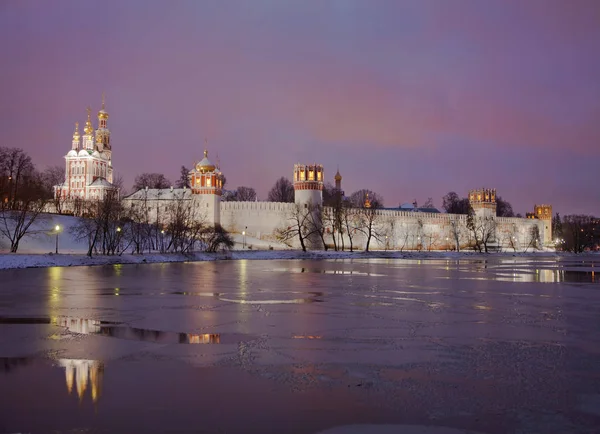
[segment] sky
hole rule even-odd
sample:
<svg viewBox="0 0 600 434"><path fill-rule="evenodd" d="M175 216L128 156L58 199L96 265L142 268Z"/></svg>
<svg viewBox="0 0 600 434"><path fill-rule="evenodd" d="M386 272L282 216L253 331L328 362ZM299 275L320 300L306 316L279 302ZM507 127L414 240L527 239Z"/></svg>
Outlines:
<svg viewBox="0 0 600 434"><path fill-rule="evenodd" d="M493 188L520 213L531 211L535 203L553 204L554 212L600 214L600 1L594 0L436 0L311 0L171 1L133 0L75 1L4 0L0 2L0 133L0 145L26 149L39 168L64 164L76 120L83 126L88 104L96 114L105 91L115 170L130 188L137 173L162 172L175 183L182 165L189 167L202 158L206 137L210 159L218 158L229 189L242 185L255 188L261 200L280 176L291 178L294 163L321 163L330 182L339 166L346 194L365 187L382 195L388 208L415 200L422 205L430 196L440 208L443 196L451 190L466 198L469 188Z"/></svg>

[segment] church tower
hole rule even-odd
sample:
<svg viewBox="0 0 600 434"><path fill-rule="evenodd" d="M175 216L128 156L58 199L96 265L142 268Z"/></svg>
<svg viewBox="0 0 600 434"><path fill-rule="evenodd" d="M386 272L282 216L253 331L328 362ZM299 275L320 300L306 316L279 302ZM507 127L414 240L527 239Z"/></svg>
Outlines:
<svg viewBox="0 0 600 434"><path fill-rule="evenodd" d="M222 191L222 174L215 165L208 158L208 152L205 148L203 159L195 165L194 169L190 173L190 179L194 205L201 214L196 218L205 219L208 224L215 226L220 225L220 206Z"/></svg>
<svg viewBox="0 0 600 434"><path fill-rule="evenodd" d="M100 153L104 153L106 159L110 162L112 156L110 140L110 132L107 126L107 122L109 115L105 109L105 97L103 93L102 98L102 102L100 111L98 113L98 128L96 131L96 135L95 140L96 144L96 148Z"/></svg>
<svg viewBox="0 0 600 434"><path fill-rule="evenodd" d="M87 109L87 119L84 127L83 144L83 149L87 151L91 154L94 149L93 128L91 120L91 109L89 106Z"/></svg>
<svg viewBox="0 0 600 434"><path fill-rule="evenodd" d="M81 137L79 131L79 124L77 121L75 124L75 129L73 134L72 143L72 150L76 151L77 153L80 149L81 143Z"/></svg>
<svg viewBox="0 0 600 434"><path fill-rule="evenodd" d="M102 108L98 114L99 125L94 138L94 130L91 118L91 108L87 107L87 118L83 131L83 137L79 132L79 124L76 122L70 151L65 156L65 182L55 187L55 198L67 201L76 199L87 200L102 200L108 193L118 191L113 184L113 171L111 157L110 132L107 128L106 122L109 114L105 111L104 96L102 102ZM64 211L68 210L68 204L65 204Z"/></svg>
<svg viewBox="0 0 600 434"><path fill-rule="evenodd" d="M304 165L302 164L294 164L293 183L295 194L295 203L308 205L309 204L321 206L323 202L322 195L324 175L323 166L315 164Z"/></svg>

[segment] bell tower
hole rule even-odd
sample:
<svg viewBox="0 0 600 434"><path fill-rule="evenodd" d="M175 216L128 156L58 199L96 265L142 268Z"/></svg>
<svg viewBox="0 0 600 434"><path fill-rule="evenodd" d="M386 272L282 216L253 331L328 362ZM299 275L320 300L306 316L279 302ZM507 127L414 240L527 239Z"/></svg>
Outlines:
<svg viewBox="0 0 600 434"><path fill-rule="evenodd" d="M107 127L107 122L109 115L105 109L105 96L103 92L102 97L102 103L100 111L98 113L98 129L96 130L96 134L95 141L96 147L99 152L104 154L105 158L109 161L109 165L111 165L112 153L111 145L110 140L110 131Z"/></svg>
<svg viewBox="0 0 600 434"><path fill-rule="evenodd" d="M91 120L91 109L89 106L87 109L87 119L84 127L83 144L83 149L87 150L91 154L94 149L93 128Z"/></svg>
<svg viewBox="0 0 600 434"><path fill-rule="evenodd" d="M194 169L190 173L190 178L193 200L196 208L200 213L199 218L206 218L207 223L214 226L220 225L220 206L222 191L222 183L223 179L222 174L215 165L208 158L208 150L205 149L203 159L195 165Z"/></svg>

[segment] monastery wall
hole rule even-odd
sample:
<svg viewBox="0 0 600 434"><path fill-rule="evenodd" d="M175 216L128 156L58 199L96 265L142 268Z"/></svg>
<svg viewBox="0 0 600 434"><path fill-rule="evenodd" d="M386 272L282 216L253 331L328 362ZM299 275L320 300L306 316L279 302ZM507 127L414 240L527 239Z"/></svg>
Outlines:
<svg viewBox="0 0 600 434"><path fill-rule="evenodd" d="M269 240L275 240L274 233L277 228L287 225L287 221L292 212L295 205L294 203L268 202L221 202L221 224L227 231L239 233L246 231L247 236Z"/></svg>

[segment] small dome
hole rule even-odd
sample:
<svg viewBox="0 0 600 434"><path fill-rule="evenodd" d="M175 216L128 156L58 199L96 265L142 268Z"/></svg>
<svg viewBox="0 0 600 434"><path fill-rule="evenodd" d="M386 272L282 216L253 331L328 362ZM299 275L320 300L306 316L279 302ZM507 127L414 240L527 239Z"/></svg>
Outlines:
<svg viewBox="0 0 600 434"><path fill-rule="evenodd" d="M87 151L88 150L83 149L79 151L78 156L83 157L83 156L87 156L89 155Z"/></svg>
<svg viewBox="0 0 600 434"><path fill-rule="evenodd" d="M109 114L103 109L101 109L98 113L98 118L101 119L107 120L109 118Z"/></svg>
<svg viewBox="0 0 600 434"><path fill-rule="evenodd" d="M214 171L216 167L208 158L208 152L206 149L204 152L204 157L200 162L196 164L196 170L203 173L206 172L210 172Z"/></svg>
<svg viewBox="0 0 600 434"><path fill-rule="evenodd" d="M67 157L76 157L77 155L77 151L73 149L68 152Z"/></svg>
<svg viewBox="0 0 600 434"><path fill-rule="evenodd" d="M334 177L335 181L341 181L342 179L342 177L338 170L335 175Z"/></svg>

